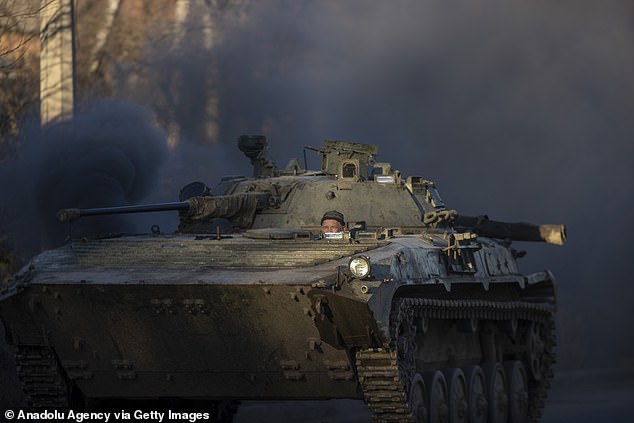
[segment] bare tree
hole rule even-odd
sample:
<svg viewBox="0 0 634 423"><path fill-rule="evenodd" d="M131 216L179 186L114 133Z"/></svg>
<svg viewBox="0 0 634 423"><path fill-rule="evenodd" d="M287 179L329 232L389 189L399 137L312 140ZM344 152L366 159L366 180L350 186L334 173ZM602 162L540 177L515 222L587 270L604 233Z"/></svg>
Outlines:
<svg viewBox="0 0 634 423"><path fill-rule="evenodd" d="M95 43L93 46L91 55L92 59L90 66L90 72L95 72L99 66L102 50L110 34L113 25L114 19L120 7L121 0L108 0L101 27L97 30Z"/></svg>
<svg viewBox="0 0 634 423"><path fill-rule="evenodd" d="M0 71L4 73L10 72L24 55L26 51L26 47L37 34L38 17L39 9L39 2L33 1L16 2L9 0L0 0Z"/></svg>
<svg viewBox="0 0 634 423"><path fill-rule="evenodd" d="M37 104L38 94L37 54L39 47L39 22L38 15L40 8L40 2L35 0L17 2L10 0L0 0L0 159L16 149L15 137L20 131L20 123L26 113Z"/></svg>

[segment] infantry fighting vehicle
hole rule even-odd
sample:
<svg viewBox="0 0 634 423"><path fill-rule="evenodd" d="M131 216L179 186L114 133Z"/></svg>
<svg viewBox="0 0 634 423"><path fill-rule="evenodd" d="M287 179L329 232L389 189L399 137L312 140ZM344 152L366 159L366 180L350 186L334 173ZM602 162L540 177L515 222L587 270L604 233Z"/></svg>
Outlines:
<svg viewBox="0 0 634 423"><path fill-rule="evenodd" d="M254 177L225 177L212 189L199 182L183 188L179 202L155 205L61 210L57 218L65 222L89 215L178 209L181 221L177 234L164 234L156 227L147 235L82 238L36 256L0 295L0 311L8 342L16 347L17 371L33 408L66 408L78 401L89 407L109 400L194 399L225 405L241 399L364 399L377 422L515 422L538 421L552 374L555 300L553 275L548 271L522 275L515 259L522 254L511 247L511 240L564 243L564 226L496 222L484 217L462 216L445 206L434 183L422 176L403 176L388 163L376 163L377 146L328 140L321 149L321 170L307 171L295 160L282 170L268 157L265 137L243 135L237 144L253 163ZM332 209L344 214L348 225L341 234L320 234L321 215Z"/></svg>

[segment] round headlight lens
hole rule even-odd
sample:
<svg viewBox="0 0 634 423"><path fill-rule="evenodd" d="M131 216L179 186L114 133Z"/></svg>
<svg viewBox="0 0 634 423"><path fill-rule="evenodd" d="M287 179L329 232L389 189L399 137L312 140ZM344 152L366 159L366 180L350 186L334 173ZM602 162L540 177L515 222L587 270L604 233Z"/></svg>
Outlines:
<svg viewBox="0 0 634 423"><path fill-rule="evenodd" d="M361 279L366 277L370 274L371 268L370 261L368 257L362 256L354 256L349 262L349 269L352 274L357 278Z"/></svg>

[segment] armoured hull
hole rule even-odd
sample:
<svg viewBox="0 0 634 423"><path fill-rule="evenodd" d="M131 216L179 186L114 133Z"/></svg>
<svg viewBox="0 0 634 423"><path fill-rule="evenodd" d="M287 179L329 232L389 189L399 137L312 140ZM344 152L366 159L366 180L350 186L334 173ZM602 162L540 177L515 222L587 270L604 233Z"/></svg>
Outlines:
<svg viewBox="0 0 634 423"><path fill-rule="evenodd" d="M313 286L333 277L333 264L312 264L332 258L333 253L323 251L327 245L314 242L281 242L276 263L274 247L268 242L245 239L197 240L193 237L123 238L79 242L39 255L5 295L0 311L11 343L23 347L37 345L52 347L67 377L87 398L150 398L171 397L194 398L360 398L360 393L353 378L347 350L323 343L315 323L317 316ZM368 344L366 327L373 321L368 305L360 299L349 299L358 321L346 328L348 342L361 334ZM377 247L373 244L364 246L342 245L337 255L344 255ZM135 255L125 250L130 243L145 245ZM230 268L232 262L249 262L251 266L238 270ZM29 367L22 366L22 380L29 379ZM264 268L257 258L265 254L268 259Z"/></svg>
<svg viewBox="0 0 634 423"><path fill-rule="evenodd" d="M3 319L8 322L12 339L19 347L37 345L52 347L66 375L87 399L207 398L212 399L255 398L352 398L359 397L348 363L346 352L319 342L319 334L311 320L302 310L311 306L305 295L299 294L297 302L288 295L306 288L301 285L274 286L266 288L248 285L235 287L201 286L176 286L90 285L80 288L70 285L43 285L27 289L3 308ZM348 367L349 379L335 382L337 375L329 375L332 366L343 369L343 361ZM20 376L27 382L32 376L28 367L22 367ZM33 312L22 302L35 301ZM37 403L45 401L32 394L32 400ZM245 316L234 318L236 310L243 312ZM301 337L289 337L288 333L302 333Z"/></svg>
<svg viewBox="0 0 634 423"><path fill-rule="evenodd" d="M20 377L34 405L65 407L71 399L71 387L81 393L83 400L177 398L221 400L236 399L301 399L364 398L382 420L411 419L408 404L412 380L417 375L517 359L531 372L533 391L543 391L542 381L550 370L550 347L530 351L530 330L539 332L538 343L550 343L554 295L551 275L545 272L529 276L499 270L494 242L473 256L475 268L496 267L498 275L484 269L471 273L450 273L442 261L442 248L434 245L433 237L402 235L387 239L341 240L298 238L287 240L255 239L240 235L218 239L208 236L165 236L161 235L82 240L39 255L16 279L0 303L0 312L11 344L17 345ZM343 273L351 256L361 254L373 262L373 280L346 279ZM535 400L532 406L537 410L542 407Z"/></svg>

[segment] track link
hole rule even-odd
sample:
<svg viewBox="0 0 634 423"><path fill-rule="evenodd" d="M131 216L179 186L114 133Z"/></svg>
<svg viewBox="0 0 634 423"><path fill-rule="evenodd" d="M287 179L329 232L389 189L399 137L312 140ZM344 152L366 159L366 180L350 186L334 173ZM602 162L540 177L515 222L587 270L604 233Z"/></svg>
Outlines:
<svg viewBox="0 0 634 423"><path fill-rule="evenodd" d="M405 320L417 321L421 319L438 320L455 320L470 319L499 321L517 319L536 323L544 326L544 377L539 381L530 381L529 386L529 397L528 416L530 422L539 422L553 372L555 338L552 306L544 304L518 301L513 302L482 300L445 300L422 298L400 298L395 301L391 317L392 344L389 349L367 349L356 352L356 367L365 400L373 414L376 423L402 423L415 421L408 403L409 384L416 370L412 366L413 360L403 360L408 354L399 353L399 348L409 345L407 340L399 339L399 324Z"/></svg>
<svg viewBox="0 0 634 423"><path fill-rule="evenodd" d="M15 357L16 357L17 373L22 385L23 390L29 399L30 406L36 409L63 409L69 407L69 398L67 384L59 366L56 355L50 347L42 345L18 345Z"/></svg>
<svg viewBox="0 0 634 423"><path fill-rule="evenodd" d="M358 351L356 355L356 362L359 379L364 393L365 399L373 414L376 422L393 422L406 423L411 422L413 418L407 402L406 386L408 382L402 378L398 367L397 352L378 349Z"/></svg>

